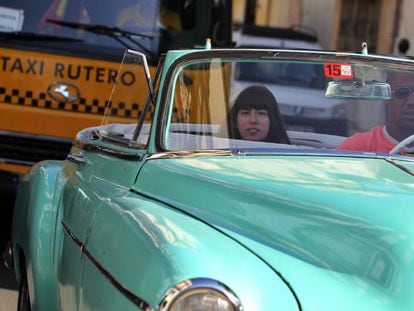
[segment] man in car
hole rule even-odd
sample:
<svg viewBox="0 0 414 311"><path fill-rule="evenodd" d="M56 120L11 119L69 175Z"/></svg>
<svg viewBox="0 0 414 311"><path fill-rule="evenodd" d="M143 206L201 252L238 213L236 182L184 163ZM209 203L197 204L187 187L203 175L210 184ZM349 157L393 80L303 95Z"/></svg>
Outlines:
<svg viewBox="0 0 414 311"><path fill-rule="evenodd" d="M388 80L392 89L392 98L388 103L388 107L386 124L375 127L368 131L361 133L357 133L346 139L339 145L338 149L343 150L363 151L372 152L389 152L401 141L414 134L414 75L411 73L395 72L389 75Z"/></svg>

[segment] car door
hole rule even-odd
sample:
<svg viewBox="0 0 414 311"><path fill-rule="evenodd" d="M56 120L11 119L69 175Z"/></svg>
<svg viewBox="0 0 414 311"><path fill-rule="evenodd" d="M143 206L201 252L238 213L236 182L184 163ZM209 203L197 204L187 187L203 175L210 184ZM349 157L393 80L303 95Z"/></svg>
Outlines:
<svg viewBox="0 0 414 311"><path fill-rule="evenodd" d="M61 224L63 235L61 246L61 256L58 269L60 304L62 309L82 309L80 302L82 298L84 265L94 260L93 254L87 249L88 238L93 227L95 218L102 207L111 203L112 198L129 192L144 161L147 153L147 144L152 123L151 108L155 94L151 94L143 107L143 112L138 127L134 124L111 123L94 128L86 129L78 134L65 164L68 177L60 200ZM100 241L103 245L107 241Z"/></svg>
<svg viewBox="0 0 414 311"><path fill-rule="evenodd" d="M64 231L61 258L59 270L60 299L63 309L77 309L77 304L82 286L82 274L85 257L83 252L88 240L88 234L93 223L95 217L104 202L109 202L113 196L128 192L133 183L141 165L144 151L132 154L130 159L122 159L115 155L110 155L103 151L87 151L81 150L78 154L72 153L69 157L71 163L67 166L72 166L73 172L68 179L63 191L61 201L62 218L61 225ZM76 156L75 160L70 158Z"/></svg>

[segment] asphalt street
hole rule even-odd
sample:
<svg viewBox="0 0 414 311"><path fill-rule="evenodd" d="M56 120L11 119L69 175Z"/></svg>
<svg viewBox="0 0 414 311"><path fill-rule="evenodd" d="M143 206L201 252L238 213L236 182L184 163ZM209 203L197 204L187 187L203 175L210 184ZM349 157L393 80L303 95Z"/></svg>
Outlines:
<svg viewBox="0 0 414 311"><path fill-rule="evenodd" d="M18 294L17 289L18 289L15 278L11 271L7 270L3 264L2 256L6 246L6 243L11 240L11 232L14 198L13 189L11 188L13 183L9 182L2 184L0 179L0 197L2 204L2 210L0 220L0 311L6 311L17 310L17 298ZM7 181L11 181L8 178Z"/></svg>
<svg viewBox="0 0 414 311"><path fill-rule="evenodd" d="M0 264L0 311L13 311L17 309L17 301L18 293L17 289L18 289L16 281L13 274L8 270L4 266L2 262Z"/></svg>

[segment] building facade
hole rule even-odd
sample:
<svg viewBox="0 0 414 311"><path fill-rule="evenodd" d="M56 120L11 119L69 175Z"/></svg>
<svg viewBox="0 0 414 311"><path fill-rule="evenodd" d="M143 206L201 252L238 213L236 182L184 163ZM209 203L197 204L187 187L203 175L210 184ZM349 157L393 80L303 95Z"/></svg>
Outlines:
<svg viewBox="0 0 414 311"><path fill-rule="evenodd" d="M235 0L233 4L233 19L237 22L244 22L249 15L246 11L250 12L249 22L253 21L251 15L254 15L254 24L280 27L299 28L317 34L321 44L325 49L356 52L360 51L362 42L367 42L370 53L387 54L396 53L396 45L399 38L405 37L414 43L414 32L411 31L412 19L410 15L414 8L414 0L279 0ZM414 47L408 52L414 52Z"/></svg>

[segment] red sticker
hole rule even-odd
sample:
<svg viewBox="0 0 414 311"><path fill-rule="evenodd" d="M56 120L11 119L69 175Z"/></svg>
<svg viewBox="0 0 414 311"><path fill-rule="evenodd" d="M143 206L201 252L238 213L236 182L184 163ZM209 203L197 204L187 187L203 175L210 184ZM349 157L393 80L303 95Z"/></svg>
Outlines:
<svg viewBox="0 0 414 311"><path fill-rule="evenodd" d="M350 64L332 63L325 63L324 66L324 73L326 77L332 78L336 78L349 79L353 78L353 73L352 68Z"/></svg>

